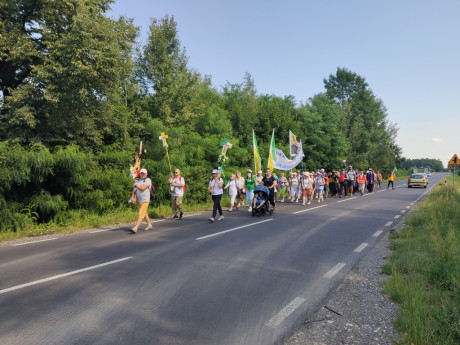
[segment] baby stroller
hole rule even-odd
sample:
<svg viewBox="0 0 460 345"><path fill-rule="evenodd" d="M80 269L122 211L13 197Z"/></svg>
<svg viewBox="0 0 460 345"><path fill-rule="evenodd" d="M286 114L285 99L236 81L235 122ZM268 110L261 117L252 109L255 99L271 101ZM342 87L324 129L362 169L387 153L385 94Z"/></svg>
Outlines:
<svg viewBox="0 0 460 345"><path fill-rule="evenodd" d="M273 212L269 207L269 199L268 201L269 194L269 190L266 186L260 185L259 185L255 187L254 192L254 200L257 200L257 198L260 194L263 198L265 202L260 206L256 207L255 208L253 203L252 213L252 216L259 216L267 214L272 214Z"/></svg>

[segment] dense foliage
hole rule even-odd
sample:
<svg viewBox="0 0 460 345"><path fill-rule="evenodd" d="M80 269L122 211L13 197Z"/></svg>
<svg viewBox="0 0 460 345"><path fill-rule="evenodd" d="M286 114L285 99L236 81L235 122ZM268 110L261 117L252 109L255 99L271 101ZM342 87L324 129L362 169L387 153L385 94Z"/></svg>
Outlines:
<svg viewBox="0 0 460 345"><path fill-rule="evenodd" d="M169 169L165 151L157 137L163 132L168 134L169 152L173 168L180 168L187 181L186 203L199 203L207 199L206 185L210 170L217 165L221 141L229 138L234 146L228 153L227 172L253 167L251 132L255 131L262 157L268 156L268 142L274 127L276 146L287 152L289 129L304 142L304 168L310 170L318 168L339 168L343 160L357 167L388 171L402 163L401 151L395 142L397 130L394 124L389 123L383 102L375 96L364 78L345 68L339 68L324 81L325 92L310 97L306 102L299 105L293 96L258 94L253 78L248 72L241 83L228 83L219 89L212 86L211 80L188 67L188 59L180 42L174 18L169 16L151 21L147 43L142 48L137 45L138 30L129 18L110 19L106 14L112 0L5 0L0 3L0 200L1 230L17 229L31 222L63 221L74 209L102 213L118 207L126 207L132 181L128 173L140 139L148 151L141 164L148 169L157 190L157 204L168 201L167 180Z"/></svg>
<svg viewBox="0 0 460 345"><path fill-rule="evenodd" d="M403 163L402 162L402 167L407 170L411 168L428 168L432 171L439 172L443 171L444 167L442 162L437 159L433 159L423 158L421 159L405 159Z"/></svg>

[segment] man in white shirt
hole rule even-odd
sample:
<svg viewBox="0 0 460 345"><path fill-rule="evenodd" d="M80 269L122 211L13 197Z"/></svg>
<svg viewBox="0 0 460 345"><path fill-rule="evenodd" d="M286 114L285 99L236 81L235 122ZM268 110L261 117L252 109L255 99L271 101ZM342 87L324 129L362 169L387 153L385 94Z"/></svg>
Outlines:
<svg viewBox="0 0 460 345"><path fill-rule="evenodd" d="M183 215L182 203L184 192L185 186L185 182L184 178L180 174L180 170L175 168L175 176L168 179L172 193L171 200L171 206L174 214L173 219L182 219ZM178 210L180 213L178 217L178 213L177 215Z"/></svg>
<svg viewBox="0 0 460 345"><path fill-rule="evenodd" d="M151 230L153 228L147 211L150 200L150 189L152 185L151 179L147 177L148 173L146 169L140 169L140 179L134 182L132 195L131 198L131 203L138 202L138 219L136 225L130 229L133 233L137 233L138 228L144 219L148 225L143 231Z"/></svg>

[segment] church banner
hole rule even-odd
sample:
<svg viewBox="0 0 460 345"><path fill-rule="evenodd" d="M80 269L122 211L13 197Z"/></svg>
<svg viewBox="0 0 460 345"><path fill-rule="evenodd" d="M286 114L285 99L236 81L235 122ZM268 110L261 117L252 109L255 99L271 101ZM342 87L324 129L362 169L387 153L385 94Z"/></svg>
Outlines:
<svg viewBox="0 0 460 345"><path fill-rule="evenodd" d="M301 162L304 155L303 156L302 146L302 142L301 139L298 145L296 154L292 160L288 159L282 150L278 149L275 149L276 160L275 161L274 168L280 170L290 170L295 168Z"/></svg>

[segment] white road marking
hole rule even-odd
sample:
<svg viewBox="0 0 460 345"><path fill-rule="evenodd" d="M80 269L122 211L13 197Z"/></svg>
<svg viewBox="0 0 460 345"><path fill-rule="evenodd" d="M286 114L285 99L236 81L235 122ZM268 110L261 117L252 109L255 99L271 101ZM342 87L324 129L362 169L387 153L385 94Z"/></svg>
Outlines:
<svg viewBox="0 0 460 345"><path fill-rule="evenodd" d="M103 229L91 231L88 233L96 233L110 231L119 229L117 228L105 228L107 229ZM151 223L156 223L165 221L167 219L161 219L157 220L152 220Z"/></svg>
<svg viewBox="0 0 460 345"><path fill-rule="evenodd" d="M249 224L234 228L220 232L205 236L198 238L194 239L196 240L200 240L209 238L213 237L230 232L255 225L256 225L270 221L274 220L272 219L268 219L266 220Z"/></svg>
<svg viewBox="0 0 460 345"><path fill-rule="evenodd" d="M338 203L348 201L356 198L357 197L352 197L347 199L339 201L338 202Z"/></svg>
<svg viewBox="0 0 460 345"><path fill-rule="evenodd" d="M387 225L387 227L392 225L394 223L391 221L389 223L388 221L385 225L386 227Z"/></svg>
<svg viewBox="0 0 460 345"><path fill-rule="evenodd" d="M184 214L183 218L184 216L184 218L187 217L191 217L203 214L201 213L196 213L192 214Z"/></svg>
<svg viewBox="0 0 460 345"><path fill-rule="evenodd" d="M51 238L47 239L39 240L31 242L27 242L15 244L11 245L13 246L19 246L24 245L33 244L41 242L49 241L59 239L57 238Z"/></svg>
<svg viewBox="0 0 460 345"><path fill-rule="evenodd" d="M385 192L387 190L382 190L377 192L381 193L379 192Z"/></svg>
<svg viewBox="0 0 460 345"><path fill-rule="evenodd" d="M85 268L70 272L50 277L19 285L11 287L6 289L0 290L0 294L1 294L31 286L43 283L57 279L62 278L80 273L91 270L99 268L105 266L113 264L127 260L132 259L132 257L127 257L123 258L108 262Z"/></svg>
<svg viewBox="0 0 460 345"><path fill-rule="evenodd" d="M303 299L305 298L297 297L290 303L285 307L276 315L271 319L270 319L266 325L271 328L275 328L277 327L291 314L302 304L307 300Z"/></svg>
<svg viewBox="0 0 460 345"><path fill-rule="evenodd" d="M293 214L297 214L300 213L305 212L316 209L327 206L328 205L320 205L322 206L318 206L302 210L301 211L293 212Z"/></svg>
<svg viewBox="0 0 460 345"><path fill-rule="evenodd" d="M410 208L412 206L406 206L406 208Z"/></svg>
<svg viewBox="0 0 460 345"><path fill-rule="evenodd" d="M110 231L115 229L113 228L109 228L107 229L103 229L91 231L88 233L96 233Z"/></svg>
<svg viewBox="0 0 460 345"><path fill-rule="evenodd" d="M378 231L371 236L373 237L378 237L379 236L384 232L380 230Z"/></svg>
<svg viewBox="0 0 460 345"><path fill-rule="evenodd" d="M396 215L395 217L394 215L394 219L396 219L400 218L400 215Z"/></svg>
<svg viewBox="0 0 460 345"><path fill-rule="evenodd" d="M401 213L405 213L407 211L405 210L401 210Z"/></svg>
<svg viewBox="0 0 460 345"><path fill-rule="evenodd" d="M339 263L330 270L322 277L326 278L331 278L341 270L346 264L344 263Z"/></svg>
<svg viewBox="0 0 460 345"><path fill-rule="evenodd" d="M356 248L353 252L359 253L365 248L368 246L368 243L362 243L361 245Z"/></svg>
<svg viewBox="0 0 460 345"><path fill-rule="evenodd" d="M414 205L416 203L414 202L413 202L409 205Z"/></svg>

